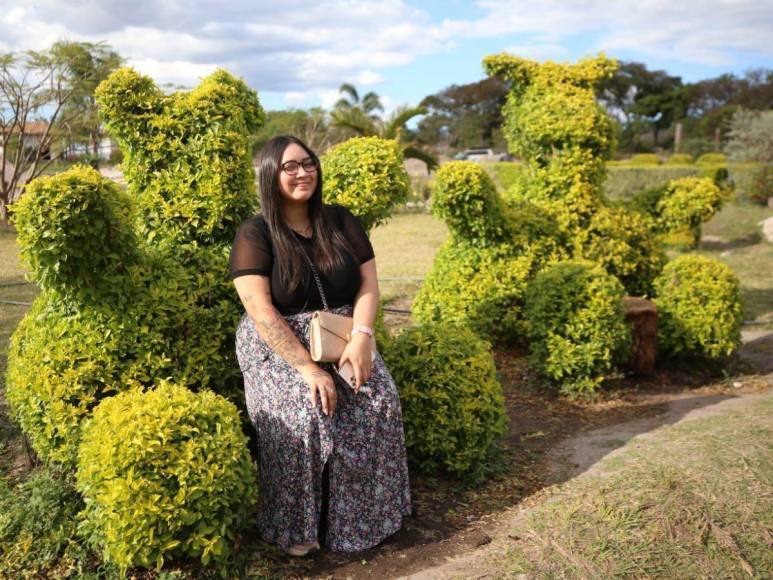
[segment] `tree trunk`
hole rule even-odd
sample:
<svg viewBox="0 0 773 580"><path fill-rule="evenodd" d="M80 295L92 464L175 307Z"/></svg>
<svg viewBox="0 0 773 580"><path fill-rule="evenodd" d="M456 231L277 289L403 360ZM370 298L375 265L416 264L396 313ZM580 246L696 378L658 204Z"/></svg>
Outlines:
<svg viewBox="0 0 773 580"><path fill-rule="evenodd" d="M682 141L683 135L683 126L681 122L677 122L675 126L674 149L674 153L679 153Z"/></svg>

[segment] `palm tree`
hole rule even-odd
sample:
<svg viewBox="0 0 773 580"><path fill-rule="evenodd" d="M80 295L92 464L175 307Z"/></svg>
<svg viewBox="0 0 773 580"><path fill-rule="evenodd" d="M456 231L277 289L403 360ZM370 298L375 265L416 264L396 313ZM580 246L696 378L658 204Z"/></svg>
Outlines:
<svg viewBox="0 0 773 580"><path fill-rule="evenodd" d="M331 114L332 125L337 127L350 129L356 134L364 136L376 136L387 139L401 140L403 130L410 119L428 112L425 107L413 107L405 106L399 107L385 120L375 113L376 109L383 112L383 106L378 95L373 92L369 92L360 99L358 93L353 85L344 82L338 92L343 95L336 104ZM427 165L428 170L434 169L438 164L437 160L429 153L409 143L403 147L403 154L405 158L419 159Z"/></svg>

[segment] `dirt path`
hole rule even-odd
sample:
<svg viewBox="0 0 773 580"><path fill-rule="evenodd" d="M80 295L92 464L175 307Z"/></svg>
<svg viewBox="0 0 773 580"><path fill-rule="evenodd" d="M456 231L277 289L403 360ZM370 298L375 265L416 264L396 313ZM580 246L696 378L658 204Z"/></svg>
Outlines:
<svg viewBox="0 0 773 580"><path fill-rule="evenodd" d="M773 373L754 378L767 384L768 390L761 393L743 392L744 386L738 387L742 392L736 396L720 394L673 394L663 414L653 417L648 417L594 430L562 442L550 454L554 469L554 484L582 475L589 476L603 474L600 459L626 453L631 448L619 449L635 437L634 448L645 444L660 428L683 423L735 410L751 408L761 400L773 398ZM457 578L493 578L501 572L495 572L489 562L491 557L504 552L511 542L510 538L533 506L545 500L551 493L547 490L522 504L506 511L488 531L492 539L485 546L449 559L443 564L401 577L413 580L427 580Z"/></svg>

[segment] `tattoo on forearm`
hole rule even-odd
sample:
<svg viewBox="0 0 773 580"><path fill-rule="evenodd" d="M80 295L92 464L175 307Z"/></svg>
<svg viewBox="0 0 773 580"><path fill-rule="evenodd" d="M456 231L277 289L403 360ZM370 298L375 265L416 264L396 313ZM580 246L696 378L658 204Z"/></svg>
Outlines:
<svg viewBox="0 0 773 580"><path fill-rule="evenodd" d="M314 364L308 352L299 341L285 321L274 308L264 308L255 318L255 324L260 335L270 348L291 365L297 369Z"/></svg>

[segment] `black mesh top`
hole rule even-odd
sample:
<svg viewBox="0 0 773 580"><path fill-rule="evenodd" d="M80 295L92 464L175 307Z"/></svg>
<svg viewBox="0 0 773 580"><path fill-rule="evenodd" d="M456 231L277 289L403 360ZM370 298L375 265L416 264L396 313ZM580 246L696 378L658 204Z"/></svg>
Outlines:
<svg viewBox="0 0 773 580"><path fill-rule="evenodd" d="M322 300L310 269L306 273L300 285L291 293L280 283L278 263L274 258L273 247L268 226L262 215L256 215L244 221L236 234L230 257L230 275L232 279L246 275L260 275L269 277L273 304L282 315L323 309ZM361 283L359 265L375 257L373 249L365 231L357 219L345 207L338 205L324 205L328 223L340 231L353 249L354 255L345 252L344 265L329 273L325 273L317 266L329 308L353 304ZM298 243L304 246L308 255L312 256L311 248L314 240L295 233Z"/></svg>

